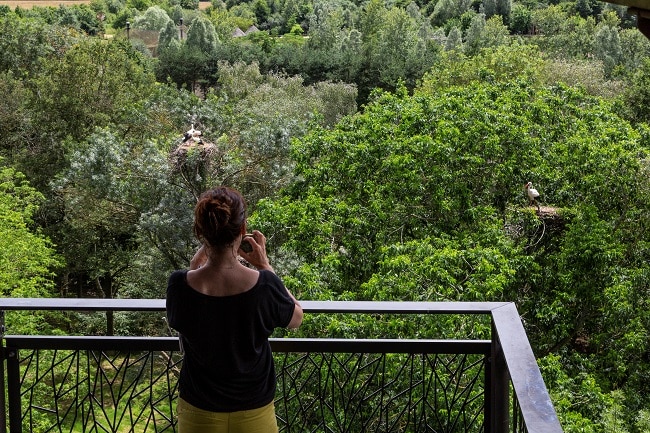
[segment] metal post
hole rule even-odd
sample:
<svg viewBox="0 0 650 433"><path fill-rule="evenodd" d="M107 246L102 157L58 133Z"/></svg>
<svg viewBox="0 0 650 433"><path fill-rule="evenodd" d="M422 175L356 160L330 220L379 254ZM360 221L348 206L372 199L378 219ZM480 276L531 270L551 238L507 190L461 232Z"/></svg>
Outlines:
<svg viewBox="0 0 650 433"><path fill-rule="evenodd" d="M130 22L128 21L127 20L126 25L127 39L130 40Z"/></svg>
<svg viewBox="0 0 650 433"><path fill-rule="evenodd" d="M5 314L4 310L0 310L0 381L0 433L6 433L7 431L6 396L5 377L5 349L4 345L5 323Z"/></svg>
<svg viewBox="0 0 650 433"><path fill-rule="evenodd" d="M490 382L490 433L507 433L509 429L509 382L508 369L495 325L492 320L492 343L490 365L490 373L491 377Z"/></svg>
<svg viewBox="0 0 650 433"><path fill-rule="evenodd" d="M10 433L22 433L21 395L20 390L20 375L18 349L6 347L5 349L7 368L7 389L8 393L9 425Z"/></svg>

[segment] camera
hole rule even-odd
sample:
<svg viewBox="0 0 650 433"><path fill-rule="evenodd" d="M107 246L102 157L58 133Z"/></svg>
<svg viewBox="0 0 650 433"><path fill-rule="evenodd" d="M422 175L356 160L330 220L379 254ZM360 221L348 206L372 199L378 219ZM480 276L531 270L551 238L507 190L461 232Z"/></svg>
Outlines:
<svg viewBox="0 0 650 433"><path fill-rule="evenodd" d="M242 241L240 245L240 249L245 252L248 253L252 252L253 249L251 244L243 239L247 238L245 237L253 237L253 235L251 234L245 234L242 239Z"/></svg>

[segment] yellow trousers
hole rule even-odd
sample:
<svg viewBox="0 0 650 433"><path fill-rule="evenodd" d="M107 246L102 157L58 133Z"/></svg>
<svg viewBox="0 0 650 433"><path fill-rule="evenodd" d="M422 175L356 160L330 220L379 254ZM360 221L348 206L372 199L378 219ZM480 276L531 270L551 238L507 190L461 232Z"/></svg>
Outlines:
<svg viewBox="0 0 650 433"><path fill-rule="evenodd" d="M277 433L278 429L275 411L274 402L258 409L233 412L213 412L200 409L179 398L177 405L178 422L177 427L178 433Z"/></svg>

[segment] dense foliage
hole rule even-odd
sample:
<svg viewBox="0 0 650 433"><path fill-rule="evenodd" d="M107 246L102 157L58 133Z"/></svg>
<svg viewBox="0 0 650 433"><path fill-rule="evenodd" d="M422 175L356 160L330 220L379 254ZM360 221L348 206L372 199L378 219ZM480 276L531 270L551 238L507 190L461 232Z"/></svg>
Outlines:
<svg viewBox="0 0 650 433"><path fill-rule="evenodd" d="M339 1L216 1L201 11L197 1L94 0L87 6L0 10L0 209L0 288L4 296L163 297L168 272L185 266L196 246L190 231L193 202L203 189L219 183L240 188L251 203L251 225L266 232L275 266L290 287L304 299L516 301L566 432L643 432L650 428L650 401L645 390L650 369L650 256L649 123L650 42L635 29L634 17L623 8L592 0L561 1L443 0L429 2ZM415 336L483 335L489 323L433 322L307 317L304 334ZM161 320L121 315L105 318L53 316L10 318L11 332L101 332L133 334L168 332ZM522 186L529 180L542 192L542 212L529 207ZM182 140L190 126L203 131L200 142Z"/></svg>

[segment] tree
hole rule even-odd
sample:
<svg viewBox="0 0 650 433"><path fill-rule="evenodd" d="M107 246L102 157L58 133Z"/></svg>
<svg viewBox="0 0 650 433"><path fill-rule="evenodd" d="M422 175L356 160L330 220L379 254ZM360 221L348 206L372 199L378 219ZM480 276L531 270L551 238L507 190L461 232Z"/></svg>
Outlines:
<svg viewBox="0 0 650 433"><path fill-rule="evenodd" d="M512 10L509 23L509 27L512 33L517 34L528 34L531 30L532 18L532 14L530 10L525 6L519 3L515 3Z"/></svg>
<svg viewBox="0 0 650 433"><path fill-rule="evenodd" d="M61 263L54 250L50 241L34 228L33 215L44 200L44 196L30 186L23 174L5 166L0 169L0 239L0 270L0 286L3 290L2 295L6 297L48 297L52 295L54 271Z"/></svg>
<svg viewBox="0 0 650 433"><path fill-rule="evenodd" d="M594 17L598 17L602 13L603 9L602 3L596 0L576 0L574 8L575 7L576 12L583 18L586 18L590 16Z"/></svg>
<svg viewBox="0 0 650 433"><path fill-rule="evenodd" d="M605 77L611 77L614 69L620 62L622 53L619 35L617 29L606 25L601 25L594 36L594 49L596 57L603 62Z"/></svg>
<svg viewBox="0 0 650 433"><path fill-rule="evenodd" d="M0 136L4 137L0 145L0 158L5 157L10 165L18 162L18 156L23 148L29 126L31 122L30 115L24 103L30 93L23 80L17 79L12 71L0 73Z"/></svg>
<svg viewBox="0 0 650 433"><path fill-rule="evenodd" d="M472 20L469 28L467 31L466 39L464 47L465 47L465 53L471 56L477 54L483 45L482 38L483 33L486 23L485 14L477 14Z"/></svg>
<svg viewBox="0 0 650 433"><path fill-rule="evenodd" d="M142 215L153 210L166 190L167 160L153 142L121 140L110 132L97 130L85 143L76 143L69 154L69 170L61 175L57 181L55 190L65 213L65 219L58 228L59 242L65 253L68 265L65 271L65 292L81 297L115 298L124 284L123 280L129 273L139 249L138 226ZM113 335L113 312L108 315L107 334Z"/></svg>
<svg viewBox="0 0 650 433"><path fill-rule="evenodd" d="M175 49L180 49L179 33L178 29L172 20L168 20L166 24L160 33L158 41L158 52L163 51L169 47L173 44Z"/></svg>
<svg viewBox="0 0 650 433"><path fill-rule="evenodd" d="M187 32L187 38L185 42L189 49L195 49L205 55L209 55L215 52L219 43L219 40L214 26L208 19L199 15L192 22Z"/></svg>
<svg viewBox="0 0 650 433"><path fill-rule="evenodd" d="M485 26L481 34L482 44L483 47L493 47L510 44L509 37L509 31L506 25L504 25L502 15L495 15L486 21Z"/></svg>
<svg viewBox="0 0 650 433"><path fill-rule="evenodd" d="M349 85L324 82L306 87L301 78L276 75L261 76L257 64L247 65L240 62L232 65L220 62L218 76L221 88L219 94L208 98L203 118L206 123L221 126L212 133L221 135L219 144L230 149L231 156L226 159L232 163L228 168L222 166L218 171L220 181L236 185L252 203L263 197L271 195L289 181L292 165L289 156L289 145L292 137L303 135L311 121L331 127L344 116L356 111L356 89ZM222 113L231 113L228 117Z"/></svg>
<svg viewBox="0 0 650 433"><path fill-rule="evenodd" d="M440 25L453 18L460 16L470 8L471 0L440 0L435 5L431 18L434 24Z"/></svg>
<svg viewBox="0 0 650 433"><path fill-rule="evenodd" d="M46 62L45 72L34 80L35 89L27 103L33 113L34 135L39 142L32 144L30 155L25 155L22 165L22 171L29 175L35 187L46 190L47 184L64 165L62 141L68 137L74 140L84 140L95 128L113 123L118 124L126 121L125 116L130 113L124 109L149 95L154 87L153 76L145 59L135 52L127 41L115 41L107 42L94 38L84 38L66 52L61 61Z"/></svg>
<svg viewBox="0 0 650 433"><path fill-rule="evenodd" d="M497 9L496 0L484 0L482 4L483 10L482 8L482 12L485 14L486 18L490 18L491 17L497 13Z"/></svg>
<svg viewBox="0 0 650 433"><path fill-rule="evenodd" d="M15 77L27 79L39 75L49 59L59 59L60 52L64 52L72 45L75 38L74 32L63 32L54 26L48 24L42 20L33 18L21 18L13 12L6 15L0 16L0 50L3 54L0 58L0 72L12 72ZM52 47L57 47L57 50L52 50Z"/></svg>
<svg viewBox="0 0 650 433"><path fill-rule="evenodd" d="M271 9L268 4L267 0L255 0L253 7L253 11L256 17L256 21L258 25L265 25L268 20L271 13Z"/></svg>
<svg viewBox="0 0 650 433"><path fill-rule="evenodd" d="M558 5L553 5L546 8L533 10L533 24L539 34L551 36L554 35L559 34L562 30L563 23L568 20L568 16L564 10Z"/></svg>
<svg viewBox="0 0 650 433"><path fill-rule="evenodd" d="M382 63L376 63L375 67L379 69L380 84L392 89L400 79L404 79L413 88L417 77L421 76L421 70L415 67L418 59L427 52L418 52L418 34L419 26L403 9L391 8L386 15L386 19L379 33L380 38L378 44L377 51L373 57L378 62L380 58Z"/></svg>
<svg viewBox="0 0 650 433"><path fill-rule="evenodd" d="M319 2L315 4L313 12L309 16L309 30L310 38L307 45L311 49L334 53L339 49L341 37L345 23L343 9L331 3L323 2Z"/></svg>
<svg viewBox="0 0 650 433"><path fill-rule="evenodd" d="M462 51L462 34L461 30L457 27L453 27L449 33L445 46L445 49L448 51L456 50L457 51Z"/></svg>
<svg viewBox="0 0 650 433"><path fill-rule="evenodd" d="M512 7L512 0L496 0L496 13L501 16L504 23L509 24Z"/></svg>
<svg viewBox="0 0 650 433"><path fill-rule="evenodd" d="M31 187L23 174L5 166L0 158L0 231L0 285L3 297L52 297L55 292L55 273L62 263L61 259L56 253L50 241L34 226L33 215L44 200L44 196ZM7 327L13 333L41 333L50 327L45 323L46 315L40 314L32 314L10 313L7 318Z"/></svg>
<svg viewBox="0 0 650 433"><path fill-rule="evenodd" d="M133 28L136 28L144 30L160 31L166 28L170 22L173 23L165 10L158 6L152 6L145 11L145 13L135 18L133 22Z"/></svg>
<svg viewBox="0 0 650 433"><path fill-rule="evenodd" d="M630 80L630 84L625 93L625 100L624 109L628 118L635 122L645 122L650 124L650 59L645 59L642 66L634 75Z"/></svg>
<svg viewBox="0 0 650 433"><path fill-rule="evenodd" d="M621 59L624 70L620 72L626 77L629 77L640 69L641 69L644 61L650 57L650 39L646 38L638 29L634 28L632 29L624 29L619 32L620 45L621 49Z"/></svg>
<svg viewBox="0 0 650 433"><path fill-rule="evenodd" d="M180 2L180 6L184 9L191 10L197 10L199 7L200 0L181 0Z"/></svg>
<svg viewBox="0 0 650 433"><path fill-rule="evenodd" d="M431 73L411 96L403 87L395 93L379 92L363 111L343 120L332 131L317 127L292 144L296 178L278 198L262 201L250 221L274 240L270 251L280 272L289 273L288 283L311 299L416 300L514 300L527 320L528 334L539 355L561 354L568 377L585 370L603 387L588 394L602 396L618 389L639 408L648 407L634 393L647 375L648 331L648 239L650 192L643 186L648 172L648 154L642 135L616 113L616 105L563 85L543 86L534 73L541 65L523 55L524 47L499 48ZM574 394L562 408L568 431L577 430L585 418L593 424L611 422ZM558 210L547 218L527 208L521 186L528 179L542 186L548 204ZM464 78L455 74L465 66L474 72L475 80L450 86L440 85ZM517 66L522 59L528 61L526 67Z"/></svg>

